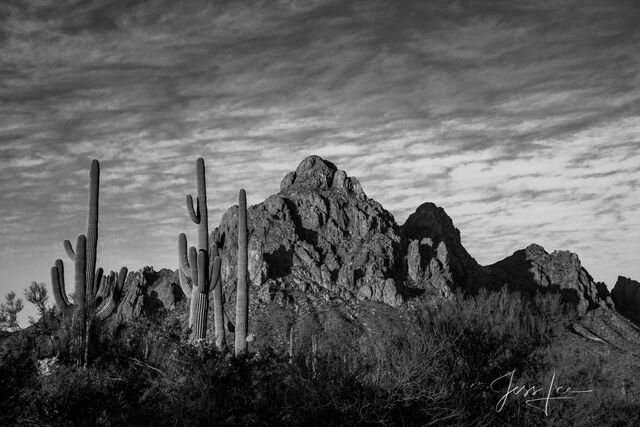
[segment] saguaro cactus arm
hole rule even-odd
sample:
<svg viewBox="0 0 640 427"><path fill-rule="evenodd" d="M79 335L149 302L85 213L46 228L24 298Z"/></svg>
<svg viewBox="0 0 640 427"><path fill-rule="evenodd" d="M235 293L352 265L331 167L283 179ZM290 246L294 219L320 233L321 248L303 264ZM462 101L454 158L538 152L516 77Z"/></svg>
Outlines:
<svg viewBox="0 0 640 427"><path fill-rule="evenodd" d="M189 262L191 269L191 278L192 288L190 304L189 325L191 327L193 327L194 321L196 315L198 302L199 299L194 297L199 293L198 290L199 281L198 280L199 275L198 268L198 263L197 259L198 257L196 248L192 246L189 250Z"/></svg>
<svg viewBox="0 0 640 427"><path fill-rule="evenodd" d="M189 263L188 257L187 246L187 239L185 234L181 233L178 238L179 271L179 277L180 285L184 294L187 298L191 298L192 293L191 272L191 267Z"/></svg>
<svg viewBox="0 0 640 427"><path fill-rule="evenodd" d="M179 273L179 280L181 288L187 299L191 298L192 292L192 286L189 279L185 276L182 270L180 268Z"/></svg>
<svg viewBox="0 0 640 427"><path fill-rule="evenodd" d="M104 320L110 316L115 310L120 300L125 282L128 273L128 269L126 267L122 267L120 271L115 278L116 282L111 292L111 296L105 305L100 309L96 313L96 318L100 320Z"/></svg>
<svg viewBox="0 0 640 427"><path fill-rule="evenodd" d="M96 271L93 284L93 293L92 298L95 299L99 292L104 272L103 268L99 267Z"/></svg>
<svg viewBox="0 0 640 427"><path fill-rule="evenodd" d="M191 269L191 273L192 289L193 290L200 285L199 281L200 277L198 269L198 250L193 246L189 248L189 264Z"/></svg>
<svg viewBox="0 0 640 427"><path fill-rule="evenodd" d="M186 198L186 204L188 212L192 220L195 224L200 224L201 220L199 213L200 211L200 205L199 200L196 196L196 204L194 208L193 200L191 195L187 195Z"/></svg>
<svg viewBox="0 0 640 427"><path fill-rule="evenodd" d="M62 260L61 259L57 259L55 263L55 267L57 268L58 274L58 278L59 282L62 286L61 287L61 295L62 299L66 306L67 305L71 305L71 304L68 298L65 287L64 270L64 264Z"/></svg>
<svg viewBox="0 0 640 427"><path fill-rule="evenodd" d="M216 283L219 281L221 266L221 258L218 256L216 256L213 263L212 264L212 275L211 273L212 282L210 283ZM208 290L205 290L203 285L202 287L201 285L200 290L203 293L208 293Z"/></svg>
<svg viewBox="0 0 640 427"><path fill-rule="evenodd" d="M76 255L74 251L71 243L69 240L65 240L63 243L64 248L71 261L74 262L76 261Z"/></svg>
<svg viewBox="0 0 640 427"><path fill-rule="evenodd" d="M56 265L51 268L51 277L54 299L58 307L64 316L70 316L75 308L68 300L66 293L64 277L64 269L62 260L56 260Z"/></svg>
<svg viewBox="0 0 640 427"><path fill-rule="evenodd" d="M191 268L188 257L187 243L187 239L185 233L180 233L178 239L178 243L179 265L180 269L187 278L191 279Z"/></svg>

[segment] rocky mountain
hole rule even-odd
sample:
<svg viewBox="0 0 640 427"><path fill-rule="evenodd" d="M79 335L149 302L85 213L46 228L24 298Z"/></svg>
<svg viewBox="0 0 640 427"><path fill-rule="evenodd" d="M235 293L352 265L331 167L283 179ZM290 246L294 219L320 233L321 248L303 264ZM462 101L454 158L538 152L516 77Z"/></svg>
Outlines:
<svg viewBox="0 0 640 427"><path fill-rule="evenodd" d="M427 291L435 291L435 295L447 297L457 286L469 291L476 291L480 286L489 284L491 280L484 270L466 250L462 245L459 231L453 224L452 220L443 209L432 203L424 203L412 214L400 228L403 244L404 277L403 278L408 285Z"/></svg>
<svg viewBox="0 0 640 427"><path fill-rule="evenodd" d="M175 308L177 304L186 299L178 283L177 271L166 269L156 271L151 267L146 267L138 271L129 272L123 288L121 298L114 314L109 318L109 322L113 325L137 320L146 317L163 308L170 309ZM114 283L104 280L98 295L106 299L113 291Z"/></svg>
<svg viewBox="0 0 640 427"><path fill-rule="evenodd" d="M587 340L594 346L606 341L616 348L633 348L640 339L640 330L612 310L615 304L619 311L639 323L640 283L621 277L610 296L605 285L594 281L575 254L567 251L546 252L540 245L531 245L490 266L480 266L463 246L459 231L444 210L432 203L423 203L400 226L389 211L365 194L357 179L316 155L303 160L296 170L288 173L282 181L280 191L248 209L250 295L249 300L250 332L255 338L251 345L252 352L264 348L287 349L292 336L297 348L309 348L313 336L321 332L326 340L334 340L333 346L347 352L364 348L382 334L397 334L414 314L412 301L423 297L436 308L439 299L450 298L457 289L473 293L482 288L498 289L506 286L531 294L550 292L559 294L578 309L580 320L571 326L577 339ZM152 338L154 332L187 335L188 303L179 285L177 270L145 268L128 274L117 310L100 330L108 341L115 339L126 345L147 345L146 354L161 358L170 356L170 349L152 347L163 340ZM221 256L227 335L227 341L233 338L235 315L235 295L238 206L232 206L222 217L217 233ZM26 348L36 348L38 357L52 355L61 344L50 337L42 338L31 330L1 338L0 354L21 352ZM106 298L113 290L108 283L99 293ZM213 316L209 316L209 330L213 332Z"/></svg>
<svg viewBox="0 0 640 427"><path fill-rule="evenodd" d="M640 324L640 282L621 276L620 275L611 293L611 297L618 311L636 322Z"/></svg>
<svg viewBox="0 0 640 427"><path fill-rule="evenodd" d="M551 255L538 245L531 245L492 265L484 267L478 264L462 245L459 231L444 210L432 203L424 203L401 225L397 224L392 214L365 194L358 180L319 156L310 156L302 161L295 171L289 172L282 180L279 192L248 208L249 264L253 310L260 310L262 305L274 303L284 306L319 305L337 306L362 301L380 302L392 307L418 296L447 297L458 288L472 293L483 287L496 289L505 285L528 293L557 292L566 301L574 304L582 315L595 307L614 307L605 285L595 282L581 263L577 255L567 251L554 251ZM173 308L185 299L177 283L176 272L169 270L155 271L148 269L130 274L125 285L123 301L113 317L115 322L138 318L159 308ZM223 216L219 225L219 244L222 261L222 277L228 312L232 312L235 295L238 206L231 206Z"/></svg>
<svg viewBox="0 0 640 427"><path fill-rule="evenodd" d="M273 288L293 286L305 291L320 293L328 297L371 299L393 305L401 304L404 298L398 288L402 261L401 238L393 216L377 202L367 197L356 178L351 177L331 163L312 155L304 160L295 171L287 174L281 184L281 191L248 209L249 247L249 267L250 279L254 287L265 286ZM219 228L222 240L222 278L228 290L235 288L237 239L238 207L234 206L224 214Z"/></svg>

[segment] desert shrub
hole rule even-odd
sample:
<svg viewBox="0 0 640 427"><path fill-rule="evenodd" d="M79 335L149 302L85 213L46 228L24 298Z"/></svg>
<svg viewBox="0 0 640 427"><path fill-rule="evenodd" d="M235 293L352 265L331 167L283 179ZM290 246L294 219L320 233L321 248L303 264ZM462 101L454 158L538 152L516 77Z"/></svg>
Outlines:
<svg viewBox="0 0 640 427"><path fill-rule="evenodd" d="M22 397L27 404L23 415L25 419L30 418L35 424L43 424L64 422L69 425L116 425L122 423L124 414L131 410L131 396L135 394L134 381L128 381L124 375L113 377L96 369L86 369L62 365L46 376L39 376L29 390L25 391Z"/></svg>
<svg viewBox="0 0 640 427"><path fill-rule="evenodd" d="M558 295L541 295L532 300L516 292L510 292L503 288L500 292L490 293L482 290L477 296L469 297L458 292L453 299L443 301L436 305L424 305L418 315L418 323L422 326L424 333L433 335L438 340L452 340L455 344L452 348L450 364L455 365L454 373L462 379L472 383L481 380L485 373L493 374L496 369L500 370L518 368L518 363L523 361L539 346L548 345L553 337L559 335L571 318L566 307L561 304Z"/></svg>
<svg viewBox="0 0 640 427"><path fill-rule="evenodd" d="M574 354L556 342L576 316L551 294L531 298L505 291L456 297L436 303L427 300L414 304L393 327L371 333L345 328L348 323L337 310L301 317L295 329L296 351L292 361L282 352L263 347L256 353L234 359L207 342L189 343L180 322L170 316L164 319L136 323L110 336L103 336L93 368L86 370L62 364L39 376L31 364L24 362L21 376L10 373L12 364L0 364L3 382L0 418L1 424L70 425L399 425L583 425L630 424L637 415L638 381L631 379L626 384L627 397L616 395L614 374L632 377L638 363L628 360L628 372L619 372L621 364L608 366L602 355ZM519 382L538 383L552 368L561 370L563 377L577 385L603 384L602 390L591 398L567 402L547 416L525 405L523 399L513 399L502 413L494 411L499 395L489 389L489 382L510 371L517 370ZM313 353L309 342L315 336L319 351Z"/></svg>
<svg viewBox="0 0 640 427"><path fill-rule="evenodd" d="M12 425L17 423L17 420L20 416L20 412L23 402L21 398L21 394L25 388L28 388L36 371L35 365L29 357L12 357L14 355L5 353L0 358L0 425Z"/></svg>
<svg viewBox="0 0 640 427"><path fill-rule="evenodd" d="M461 410L470 419L478 420L494 412L492 395L490 391L491 382L508 372L514 370L520 371L526 368L530 372L536 372L544 367L546 361L533 358L535 350L548 346L553 338L561 334L574 315L561 303L558 295L540 295L533 298L503 288L500 292L481 291L477 296L466 296L461 293L436 305L425 305L418 313L418 324L438 342L451 342L450 346L440 359L442 363L441 370L449 382L456 384Z"/></svg>

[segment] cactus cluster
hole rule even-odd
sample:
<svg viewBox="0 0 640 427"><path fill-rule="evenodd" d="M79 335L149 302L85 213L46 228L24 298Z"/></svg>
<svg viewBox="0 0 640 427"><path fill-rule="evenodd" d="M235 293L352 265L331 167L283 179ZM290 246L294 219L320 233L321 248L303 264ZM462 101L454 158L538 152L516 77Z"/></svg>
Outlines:
<svg viewBox="0 0 640 427"><path fill-rule="evenodd" d="M51 278L55 302L66 319L70 319L73 336L72 343L72 355L78 364L88 365L92 322L106 320L117 308L128 272L125 266L117 273L104 276L102 268L96 269L98 234L99 188L100 167L97 160L92 160L90 171L89 198L87 232L78 236L75 249L69 240L64 241L64 249L74 265L75 285L72 302L68 297L65 282L63 261L59 258L51 269ZM216 344L221 349L225 348L224 312L221 277L221 236L217 228L209 235L204 159L198 158L196 162L196 180L197 194L195 201L191 195L186 196L187 211L192 220L198 227L198 246L188 248L186 235L182 232L178 237L179 281L184 294L190 299L189 318L192 339L199 340L206 338L209 303L209 293L213 290L214 317ZM248 334L248 238L246 194L243 188L239 193L238 248L235 342L235 356L246 353L248 343L252 339ZM100 294L110 294L108 299L104 301ZM99 292L107 288L109 292Z"/></svg>
<svg viewBox="0 0 640 427"><path fill-rule="evenodd" d="M179 279L182 290L190 301L189 322L193 339L205 339L209 304L209 292L213 291L215 338L217 348L224 349L226 345L224 323L224 315L221 276L221 260L220 253L222 245L218 227L208 236L208 212L206 194L206 183L204 161L201 157L196 160L196 176L197 196L195 202L190 194L186 198L187 209L193 222L198 225L198 248L192 247L188 249L186 234L181 233L178 237ZM247 351L248 305L248 240L246 192L243 188L239 194L238 253L235 340L235 354L239 355Z"/></svg>
<svg viewBox="0 0 640 427"><path fill-rule="evenodd" d="M71 320L75 345L71 348L77 363L88 365L91 333L91 327L94 320L104 320L110 316L117 306L127 273L127 268L123 267L117 275L113 271L109 277L103 277L103 268L95 269L97 253L98 229L99 185L100 168L98 161L94 159L91 164L90 173L89 199L87 233L78 235L75 250L69 240L65 240L63 245L67 254L75 266L75 286L73 296L73 303L68 300L64 276L64 265L61 259L57 260L51 270L51 274L53 293L56 304L66 318ZM103 301L98 295L99 289L107 283L113 287L109 300Z"/></svg>
<svg viewBox="0 0 640 427"><path fill-rule="evenodd" d="M217 246L214 252L209 245L208 220L208 211L206 193L206 184L204 160L199 157L196 161L196 185L197 193L195 204L191 195L186 195L186 206L191 219L198 227L198 248L191 246L187 253L187 239L185 234L181 233L178 238L179 276L181 288L190 301L189 324L192 330L192 338L197 340L206 338L208 312L209 308L209 293L211 289L211 285L220 286L220 276L221 260L218 255ZM220 348L224 343L224 329L218 329L219 322L216 318L216 342ZM217 311L213 314L218 315Z"/></svg>

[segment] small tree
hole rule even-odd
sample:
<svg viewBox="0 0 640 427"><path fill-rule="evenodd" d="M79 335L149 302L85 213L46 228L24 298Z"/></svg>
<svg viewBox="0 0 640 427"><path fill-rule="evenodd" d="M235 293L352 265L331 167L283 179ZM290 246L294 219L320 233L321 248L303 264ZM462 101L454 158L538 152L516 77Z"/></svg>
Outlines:
<svg viewBox="0 0 640 427"><path fill-rule="evenodd" d="M16 293L12 291L5 295L5 302L0 304L0 328L13 331L20 329L20 327L17 321L17 315L23 308L23 304L22 299L16 297Z"/></svg>
<svg viewBox="0 0 640 427"><path fill-rule="evenodd" d="M40 317L44 319L46 314L46 304L48 300L48 294L45 282L38 282L32 281L29 287L25 290L24 294L27 301L35 305L37 309L40 314Z"/></svg>

